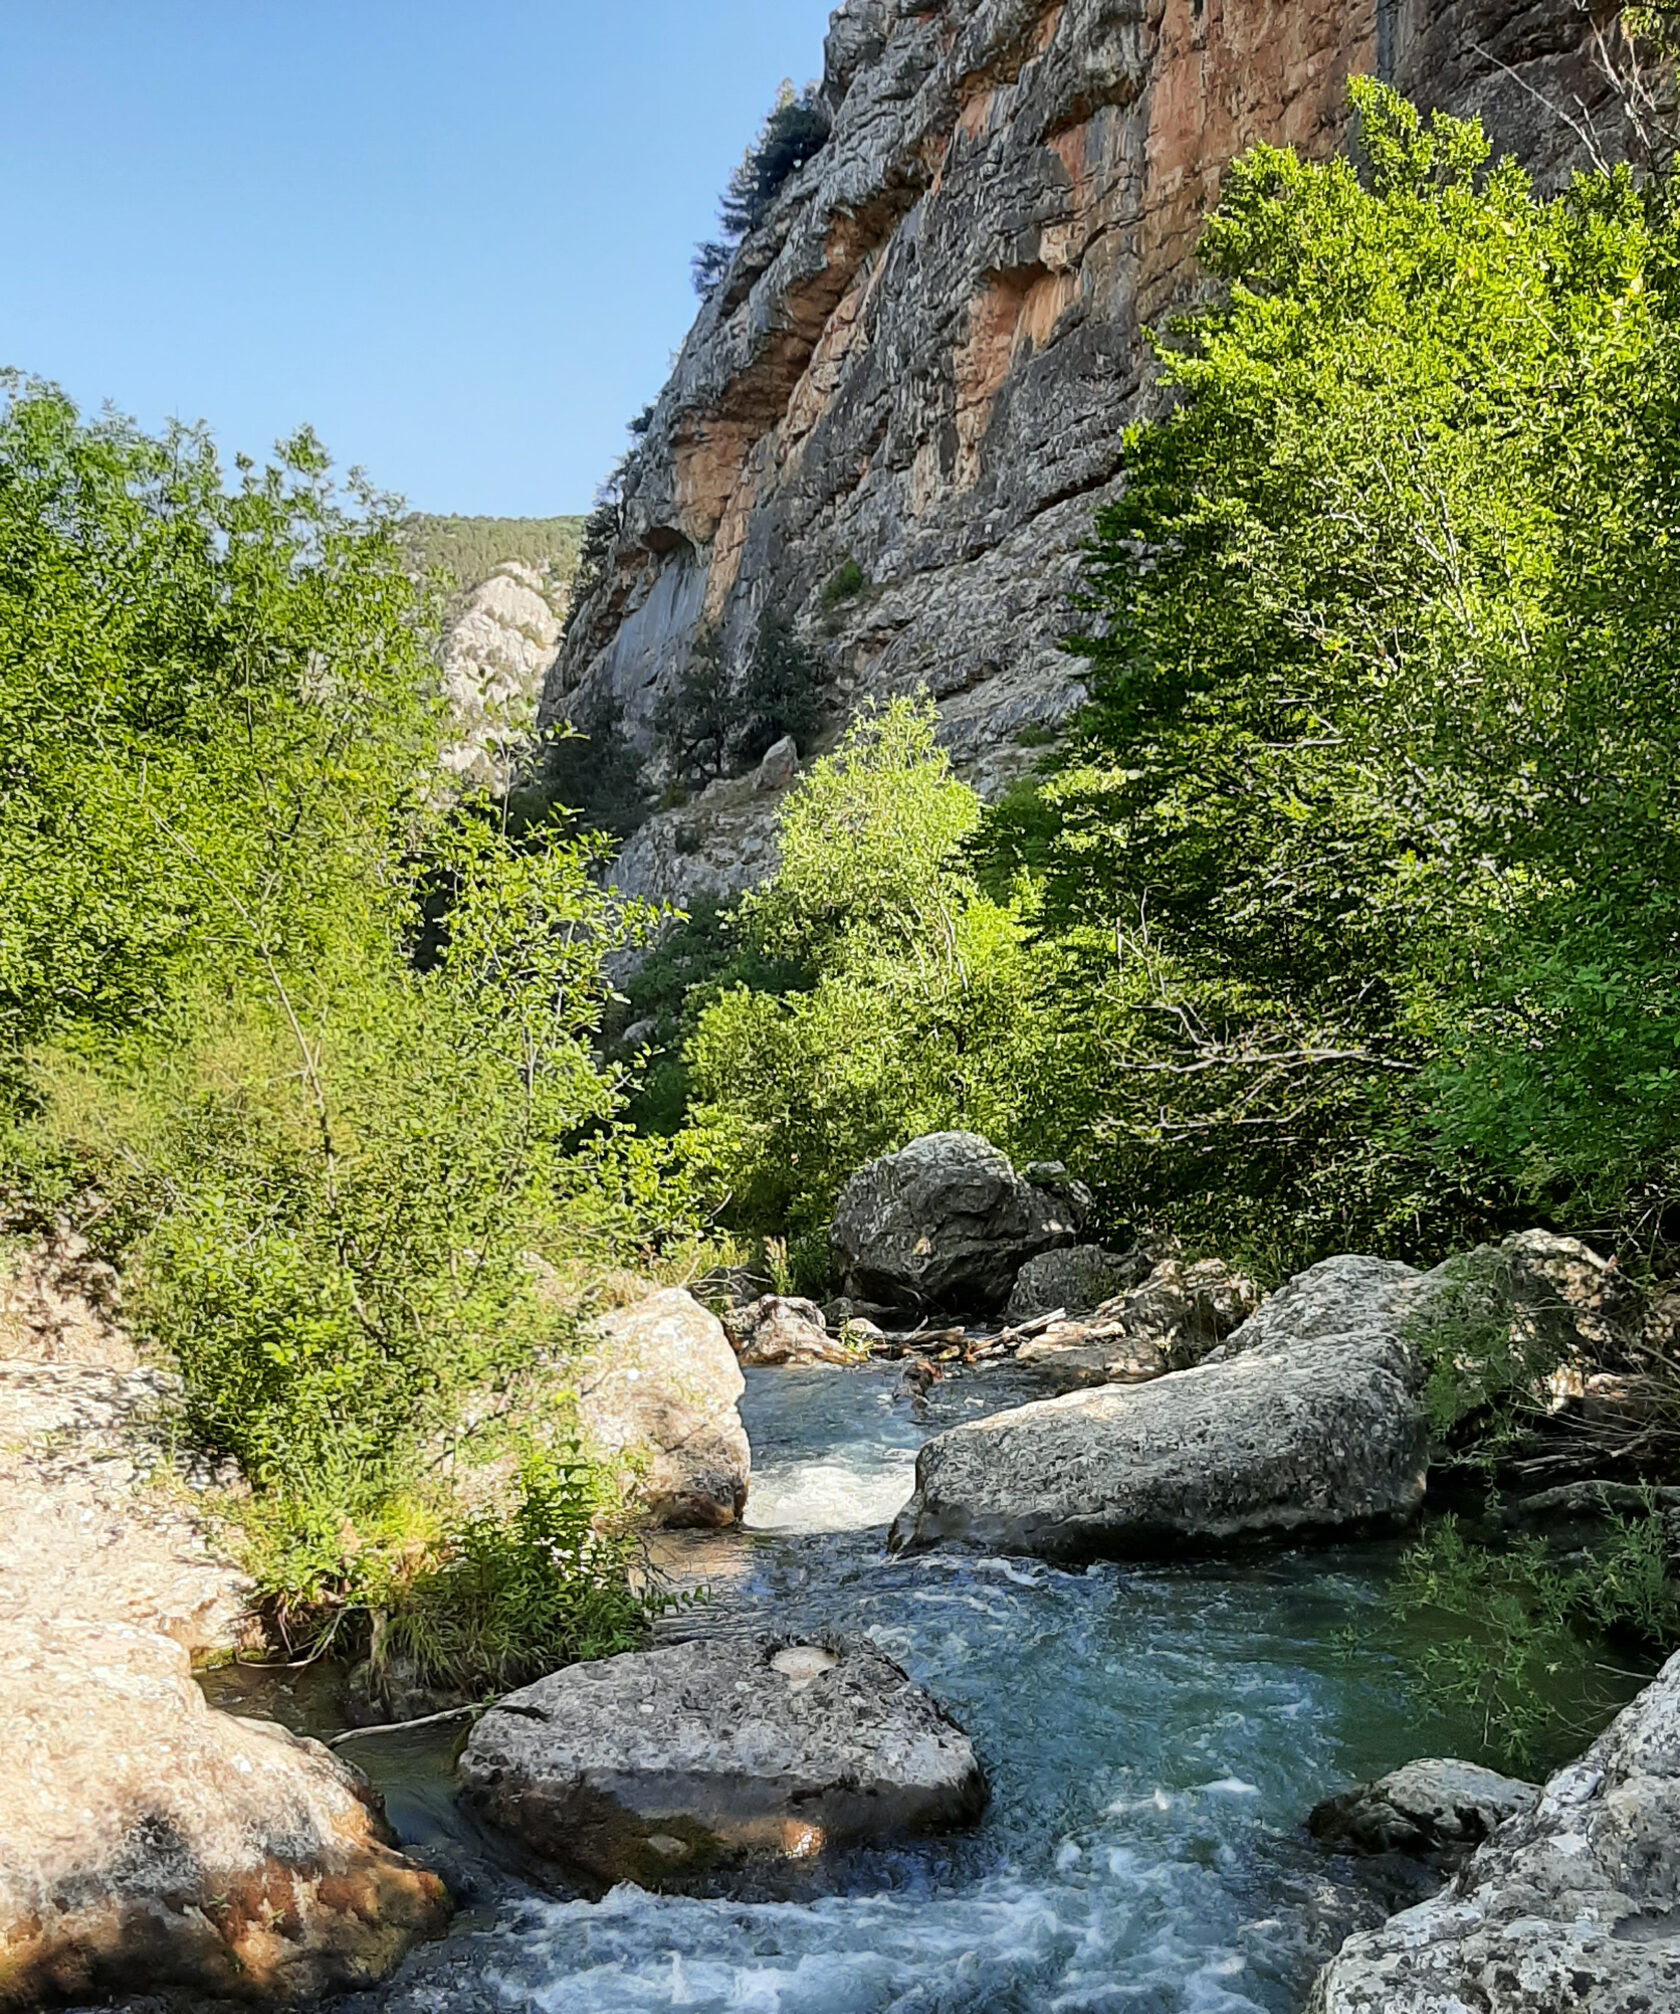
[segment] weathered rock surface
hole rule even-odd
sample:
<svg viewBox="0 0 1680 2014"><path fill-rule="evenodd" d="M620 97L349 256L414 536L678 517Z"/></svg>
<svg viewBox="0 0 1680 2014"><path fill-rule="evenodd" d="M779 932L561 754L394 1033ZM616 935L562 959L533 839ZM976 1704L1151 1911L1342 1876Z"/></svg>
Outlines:
<svg viewBox="0 0 1680 2014"><path fill-rule="evenodd" d="M827 664L839 713L868 698L927 687L958 765L989 792L1034 759L1019 731L1059 725L1081 696L1078 664L1058 649L1092 509L1117 493L1125 426L1151 406L1151 367L1142 332L1199 294L1194 245L1227 161L1256 139L1326 155L1345 137L1345 78L1373 69L1425 103L1484 115L1493 140L1553 176L1578 143L1556 106L1601 108L1603 93L1583 52L1589 25L1569 0L1232 0L1210 7L1161 0L847 0L832 20L821 91L834 128L702 308L625 479L622 532L600 582L581 607L544 698L547 718L610 694L644 749L653 749L652 716L703 628L717 627L733 664L744 662L766 608L788 615ZM704 807L658 816L624 852L622 885L662 897L748 884L769 835L773 807L757 799L752 844L712 845ZM824 593L853 565L861 585L851 594ZM700 833L680 851L671 832Z"/></svg>
<svg viewBox="0 0 1680 2014"><path fill-rule="evenodd" d="M765 753L753 775L752 786L755 792L786 791L796 780L799 764L799 749L791 734L780 739Z"/></svg>
<svg viewBox="0 0 1680 2014"><path fill-rule="evenodd" d="M746 1503L752 1457L737 1405L746 1385L723 1325L684 1290L668 1290L598 1320L591 1349L571 1367L581 1429L588 1445L601 1456L642 1462L639 1490L655 1522L669 1528L716 1528L734 1523Z"/></svg>
<svg viewBox="0 0 1680 2014"><path fill-rule="evenodd" d="M1504 1824L1439 1897L1402 1913L1379 1930L1354 1936L1318 1979L1310 2014L1661 2014L1680 2005L1680 1658L1676 1658L1581 1761L1551 1779L1533 1810Z"/></svg>
<svg viewBox="0 0 1680 2014"><path fill-rule="evenodd" d="M1213 1259L1187 1267L1171 1259L1154 1268L1142 1284L1104 1303L1089 1318L1059 1321L1017 1349L1016 1362L1032 1368L1061 1391L1145 1381L1200 1363L1254 1312L1259 1297L1252 1281Z"/></svg>
<svg viewBox="0 0 1680 2014"><path fill-rule="evenodd" d="M156 1630L196 1656L224 1653L250 1639L249 1585L220 1544L199 1489L173 1466L169 1415L180 1395L174 1376L142 1365L115 1311L115 1280L74 1241L18 1252L0 1291L0 1501L0 1623L62 1616L128 1623Z"/></svg>
<svg viewBox="0 0 1680 2014"><path fill-rule="evenodd" d="M727 1314L723 1322L743 1366L780 1366L803 1363L849 1364L856 1360L856 1353L828 1333L822 1310L812 1301L795 1297L767 1296Z"/></svg>
<svg viewBox="0 0 1680 2014"><path fill-rule="evenodd" d="M1139 1250L1118 1254L1093 1245L1078 1245L1042 1254L1028 1261L1018 1275L1004 1314L1010 1323L1024 1322L1060 1310L1074 1316L1094 1311L1117 1296L1141 1284L1152 1268L1148 1256Z"/></svg>
<svg viewBox="0 0 1680 2014"><path fill-rule="evenodd" d="M515 560L505 564L472 591L444 640L443 680L458 738L443 751L444 766L464 781L499 791L507 789L516 761L531 737L544 682L555 661L562 631L566 603L554 604L538 570Z"/></svg>
<svg viewBox="0 0 1680 2014"><path fill-rule="evenodd" d="M440 1882L396 1854L367 1784L323 1749L274 1725L211 1711L191 1678L186 1650L151 1630L64 1619L0 1621L0 1755L0 2005L21 2005L83 1993L170 1988L275 2004L383 1977L416 1939L441 1929L449 1911Z"/></svg>
<svg viewBox="0 0 1680 2014"><path fill-rule="evenodd" d="M1308 1817L1313 1837L1332 1850L1368 1855L1395 1853L1451 1860L1465 1858L1508 1820L1532 1809L1541 1794L1539 1787L1460 1760L1434 1759L1415 1761L1382 1778L1320 1803Z"/></svg>
<svg viewBox="0 0 1680 2014"><path fill-rule="evenodd" d="M488 1818L546 1857L580 1867L603 1881L628 1879L656 1886L723 1856L758 1852L802 1861L839 1844L973 1822L986 1802L985 1780L968 1739L924 1691L864 1638L801 1645L760 1638L699 1641L570 1668L507 1698L476 1726L460 1764L470 1796Z"/></svg>
<svg viewBox="0 0 1680 2014"><path fill-rule="evenodd" d="M916 1491L892 1529L894 1549L921 1549L953 1538L998 1551L1058 1558L1143 1557L1199 1546L1323 1537L1357 1527L1397 1525L1414 1516L1424 1496L1428 1443L1407 1351L1397 1337L1377 1334L1324 1339L1308 1349L1249 1352L1227 1364L1207 1364L1134 1387L1111 1384L1042 1401L953 1429L928 1442L918 1458Z"/></svg>
<svg viewBox="0 0 1680 2014"><path fill-rule="evenodd" d="M928 1136L868 1165L849 1181L836 1206L830 1244L849 1295L893 1306L986 1313L1003 1306L1024 1263L1048 1249L1073 1243L1080 1225L1068 1203L1023 1181L1003 1155L977 1134L947 1133Z"/></svg>
<svg viewBox="0 0 1680 2014"><path fill-rule="evenodd" d="M1349 1336L1398 1336L1428 1293L1427 1276L1400 1262L1346 1254L1322 1262L1291 1279L1234 1332L1218 1355L1226 1359L1250 1351L1276 1352Z"/></svg>
<svg viewBox="0 0 1680 2014"><path fill-rule="evenodd" d="M949 1538L1048 1557L1139 1556L1197 1546L1324 1536L1353 1527L1395 1525L1416 1514L1427 1483L1427 1437L1414 1356L1401 1331L1425 1278L1405 1267L1359 1257L1330 1260L1291 1281L1198 1365L1134 1386L1111 1381L964 1425L930 1440L918 1458L916 1492L892 1529L894 1547L919 1549ZM1160 1298L1182 1306L1186 1280L1170 1265L1158 1270ZM1133 1376L1122 1326L1105 1379ZM1219 1285L1228 1312L1239 1289L1229 1275ZM1140 1307L1157 1298L1146 1286Z"/></svg>

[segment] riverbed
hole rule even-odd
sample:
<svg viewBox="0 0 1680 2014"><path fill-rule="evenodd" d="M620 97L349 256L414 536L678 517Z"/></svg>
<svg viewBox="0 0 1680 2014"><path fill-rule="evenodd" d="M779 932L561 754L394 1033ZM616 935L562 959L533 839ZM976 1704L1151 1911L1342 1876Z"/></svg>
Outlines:
<svg viewBox="0 0 1680 2014"><path fill-rule="evenodd" d="M753 1371L743 1409L756 1461L745 1530L672 1544L662 1558L674 1586L708 1593L664 1618L663 1636L738 1630L866 1631L969 1730L991 1776L991 1808L972 1834L843 1856L789 1887L780 1877L737 1880L715 1894L678 1897L621 1889L596 1902L509 1861L454 1808L449 1733L355 1742L345 1751L379 1782L404 1840L464 1879L469 1902L446 1943L416 1955L388 1988L349 2002L353 2014L650 2014L1099 2014L1296 2014L1320 1965L1348 1932L1422 1893L1429 1877L1403 1865L1332 1861L1307 1840L1303 1819L1320 1796L1425 1753L1464 1752L1472 1732L1421 1719L1384 1644L1382 1598L1399 1550L1384 1543L1247 1560L1059 1571L1037 1562L953 1553L889 1560L885 1527L912 1489L915 1451L933 1431L1035 1395L1016 1371L982 1371L937 1385L924 1405L903 1397L892 1369Z"/></svg>

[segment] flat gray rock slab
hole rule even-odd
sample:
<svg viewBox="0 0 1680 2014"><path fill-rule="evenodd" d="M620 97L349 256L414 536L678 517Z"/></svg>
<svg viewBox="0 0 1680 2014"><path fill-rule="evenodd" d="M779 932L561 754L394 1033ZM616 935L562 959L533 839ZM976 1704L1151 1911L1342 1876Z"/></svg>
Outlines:
<svg viewBox="0 0 1680 2014"><path fill-rule="evenodd" d="M468 1795L484 1816L541 1855L601 1879L659 1887L722 1859L750 1853L806 1861L835 1845L973 1823L986 1805L986 1781L968 1738L926 1692L865 1639L847 1637L811 1644L761 1637L747 1640L702 1640L568 1668L503 1700L475 1728L460 1764Z"/></svg>
<svg viewBox="0 0 1680 2014"><path fill-rule="evenodd" d="M1409 1352L1400 1337L1374 1330L1297 1350L1261 1348L1138 1386L1078 1391L960 1426L927 1443L918 1458L916 1491L892 1529L893 1548L914 1551L955 1539L997 1551L1054 1558L1141 1557L1260 1539L1289 1540L1402 1523L1418 1511L1427 1483L1427 1435Z"/></svg>
<svg viewBox="0 0 1680 2014"><path fill-rule="evenodd" d="M1631 2014L1666 2014L1680 2007L1680 1657L1676 1657L1582 1760L1551 1779L1531 1811L1503 1825L1439 1897L1395 1916L1383 1929L1355 1935L1319 1977L1310 2014Z"/></svg>

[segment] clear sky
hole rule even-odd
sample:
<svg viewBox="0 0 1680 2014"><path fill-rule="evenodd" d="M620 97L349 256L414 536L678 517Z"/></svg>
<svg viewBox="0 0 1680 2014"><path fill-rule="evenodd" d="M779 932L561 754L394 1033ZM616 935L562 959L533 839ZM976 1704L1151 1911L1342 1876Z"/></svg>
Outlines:
<svg viewBox="0 0 1680 2014"><path fill-rule="evenodd" d="M58 381L86 408L109 401L151 427L170 416L208 421L225 447L260 451L302 421L313 424L336 457L426 510L540 515L582 510L624 443L624 423L657 393L695 310L687 264L695 241L713 233L717 194L786 77L815 77L832 0L0 0L0 361Z"/></svg>

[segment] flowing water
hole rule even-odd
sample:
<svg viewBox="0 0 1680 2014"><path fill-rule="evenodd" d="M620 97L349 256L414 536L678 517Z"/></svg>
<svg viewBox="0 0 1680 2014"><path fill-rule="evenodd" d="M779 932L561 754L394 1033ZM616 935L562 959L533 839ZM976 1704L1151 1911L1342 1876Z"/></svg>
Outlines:
<svg viewBox="0 0 1680 2014"><path fill-rule="evenodd" d="M1304 1836L1303 1817L1321 1795L1423 1753L1462 1750L1466 1731L1419 1723L1391 1662L1347 1640L1375 1620L1396 1549L1382 1545L1233 1562L1058 1571L1036 1562L950 1553L889 1561L884 1528L912 1488L915 1450L934 1430L1029 1396L1011 1372L982 1373L943 1384L914 1413L886 1371L788 1370L751 1373L744 1411L756 1456L746 1531L676 1549L674 1570L710 1583L711 1599L666 1621L666 1634L761 1628L866 1631L965 1725L989 1769L993 1802L975 1833L842 1857L797 1893L756 1882L698 1899L621 1889L596 1902L491 1879L445 1943L417 1956L391 1988L353 2004L385 2014L653 2014L1046 2014L1291 2014L1302 2006L1317 1967L1349 1930L1407 1899L1405 1869L1363 1870L1324 1858ZM475 1860L485 1851L453 1809L446 1742L359 1742L351 1752L383 1785L398 1829L418 1849Z"/></svg>

